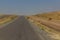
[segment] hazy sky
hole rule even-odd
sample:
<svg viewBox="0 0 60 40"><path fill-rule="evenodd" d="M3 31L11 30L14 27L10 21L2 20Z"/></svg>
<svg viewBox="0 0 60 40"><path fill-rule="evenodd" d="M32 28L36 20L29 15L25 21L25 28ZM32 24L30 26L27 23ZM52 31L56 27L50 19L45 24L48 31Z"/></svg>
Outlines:
<svg viewBox="0 0 60 40"><path fill-rule="evenodd" d="M36 13L49 11L60 10L60 0L0 0L0 13L9 14L13 14L13 13L17 14L15 13L20 14L25 14L23 15L28 14L36 14Z"/></svg>

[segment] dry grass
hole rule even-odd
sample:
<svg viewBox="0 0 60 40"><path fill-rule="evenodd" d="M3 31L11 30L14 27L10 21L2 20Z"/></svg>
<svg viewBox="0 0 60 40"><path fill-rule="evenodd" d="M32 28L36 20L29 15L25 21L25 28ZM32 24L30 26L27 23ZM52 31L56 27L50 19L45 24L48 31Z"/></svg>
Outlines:
<svg viewBox="0 0 60 40"><path fill-rule="evenodd" d="M41 19L52 21L50 22L60 23L60 12L56 12L58 11L54 12L50 12L41 14L34 15L32 16L28 16L27 19L31 22L38 26L39 27L41 27L39 28L47 32L48 34L49 32L48 37L49 35L52 39L53 38L57 40L60 40L60 32L58 32L44 25L39 22L41 21L37 21L32 18L32 17L37 18L35 17L43 18ZM51 18L51 19L50 20L50 18Z"/></svg>
<svg viewBox="0 0 60 40"><path fill-rule="evenodd" d="M0 20L0 25L2 25L9 22L13 20L18 16L15 15L4 15L0 16L1 17Z"/></svg>

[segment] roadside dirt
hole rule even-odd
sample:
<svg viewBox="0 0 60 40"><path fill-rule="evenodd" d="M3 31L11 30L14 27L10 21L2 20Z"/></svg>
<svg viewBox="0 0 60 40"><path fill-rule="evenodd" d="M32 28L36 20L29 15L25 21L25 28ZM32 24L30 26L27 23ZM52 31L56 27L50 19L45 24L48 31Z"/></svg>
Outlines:
<svg viewBox="0 0 60 40"><path fill-rule="evenodd" d="M46 25L46 26L54 29L58 31L60 31L60 24L53 21L45 20L41 18L35 17L30 17L30 18L35 20L36 21L40 21L42 23L40 24Z"/></svg>

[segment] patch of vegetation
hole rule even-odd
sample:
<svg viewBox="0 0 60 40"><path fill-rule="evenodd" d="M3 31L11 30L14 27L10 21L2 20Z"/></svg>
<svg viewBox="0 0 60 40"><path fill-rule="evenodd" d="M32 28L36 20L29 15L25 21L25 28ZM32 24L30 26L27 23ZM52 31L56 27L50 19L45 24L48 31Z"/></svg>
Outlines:
<svg viewBox="0 0 60 40"><path fill-rule="evenodd" d="M0 19L0 25L2 25L11 21L13 20L18 16L12 15L2 15Z"/></svg>
<svg viewBox="0 0 60 40"><path fill-rule="evenodd" d="M49 34L47 35L56 40L60 40L60 32L58 32L54 30L53 29L46 26L40 23L40 21L36 21L32 18L33 19L28 18L31 20L34 20L34 24L38 26L39 28L40 26L40 29L45 31ZM56 22L60 20L60 12L49 12L51 13L47 13L34 15L31 17L37 17L47 20L51 21ZM29 15L29 17L30 17L30 16ZM30 20L30 22L31 22L31 21Z"/></svg>

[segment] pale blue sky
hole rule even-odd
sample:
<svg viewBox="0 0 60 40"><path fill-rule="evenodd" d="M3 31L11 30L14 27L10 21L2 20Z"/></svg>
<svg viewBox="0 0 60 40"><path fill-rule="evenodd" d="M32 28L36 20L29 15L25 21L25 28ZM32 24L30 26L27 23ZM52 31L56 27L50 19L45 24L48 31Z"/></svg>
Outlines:
<svg viewBox="0 0 60 40"><path fill-rule="evenodd" d="M11 14L15 13L16 15L16 13L21 15L24 14L22 15L31 14L36 14L36 13L49 11L60 10L60 0L0 0L0 13L7 14Z"/></svg>

